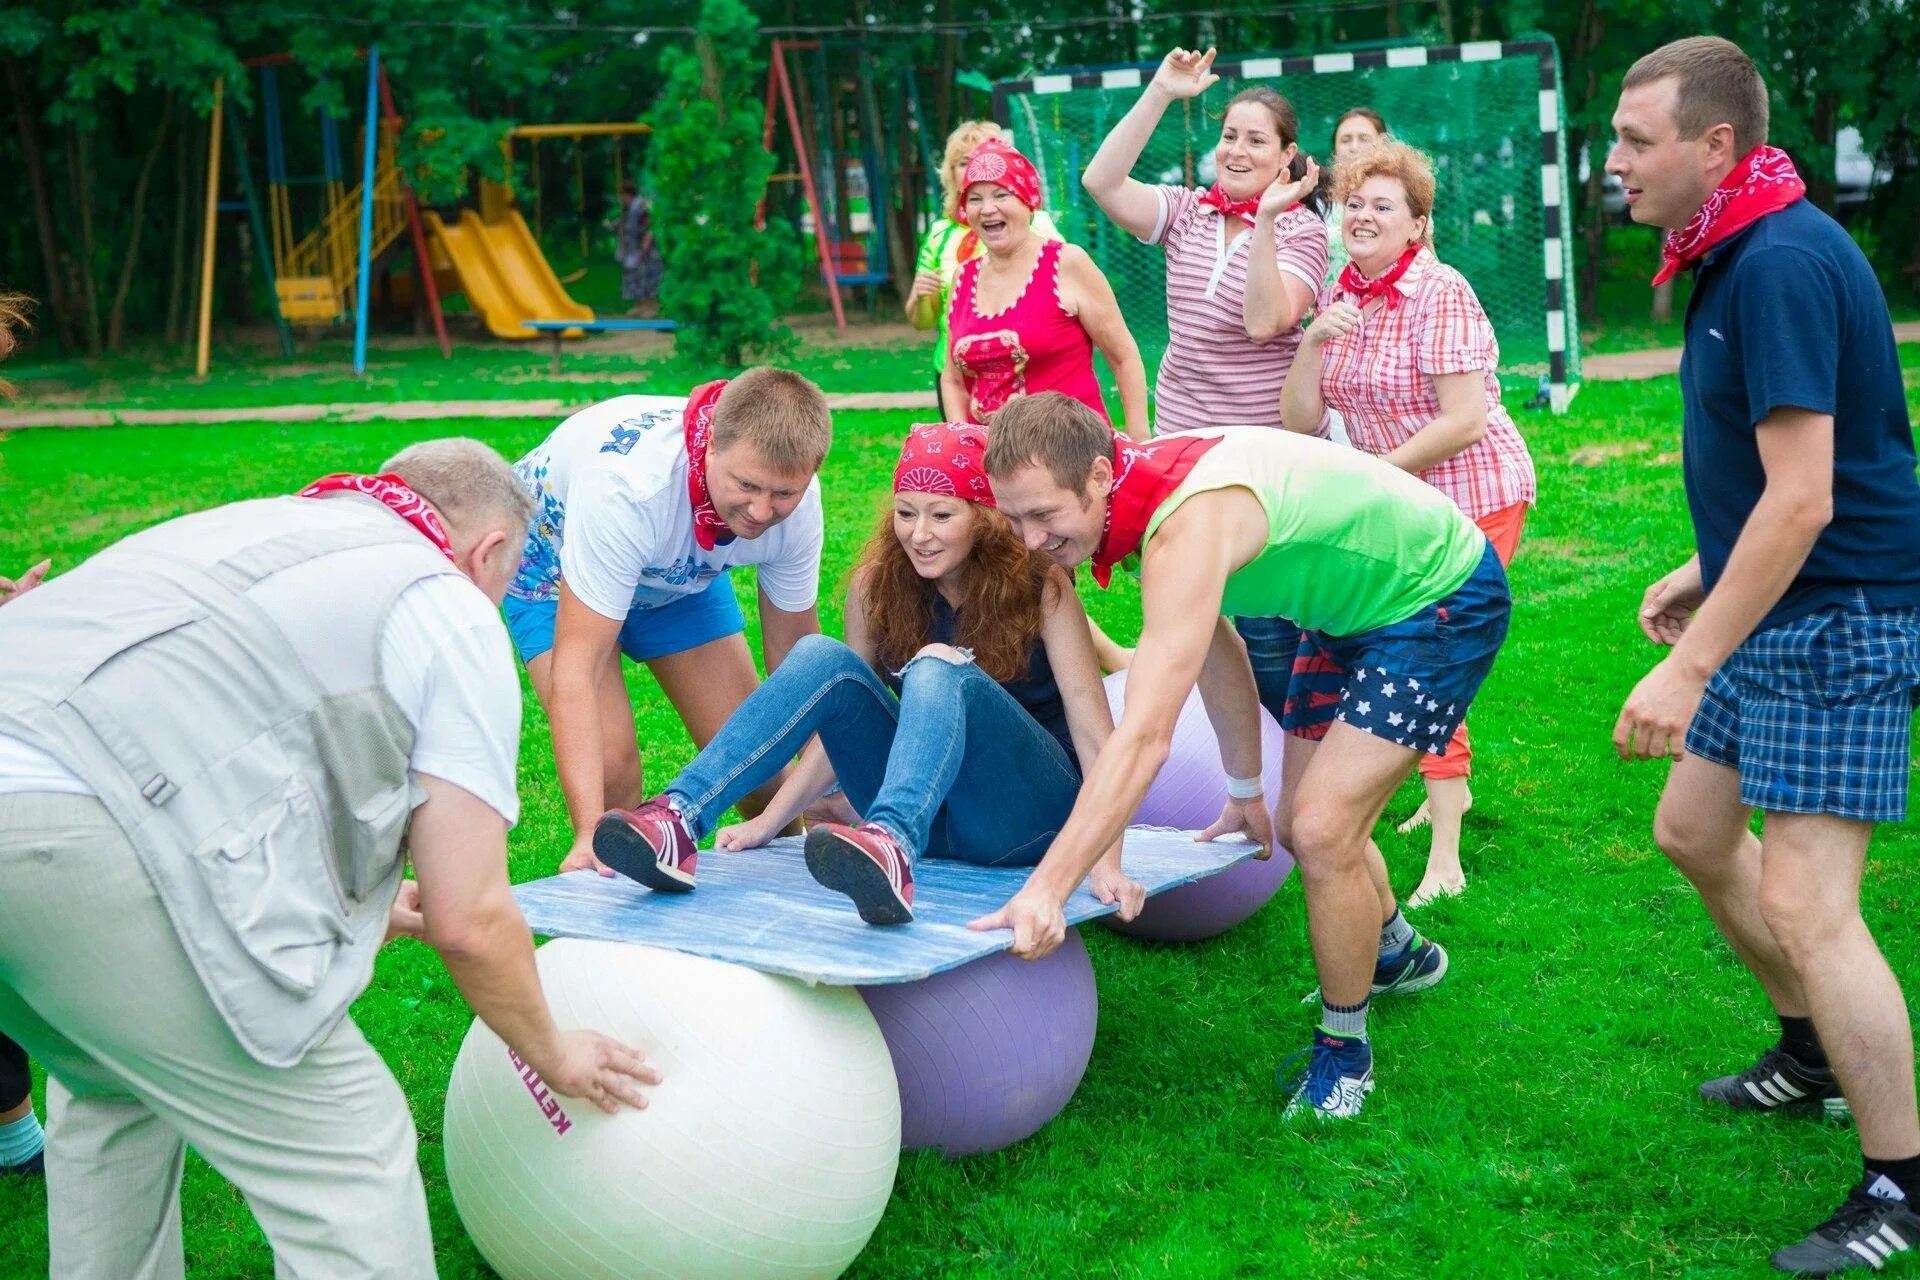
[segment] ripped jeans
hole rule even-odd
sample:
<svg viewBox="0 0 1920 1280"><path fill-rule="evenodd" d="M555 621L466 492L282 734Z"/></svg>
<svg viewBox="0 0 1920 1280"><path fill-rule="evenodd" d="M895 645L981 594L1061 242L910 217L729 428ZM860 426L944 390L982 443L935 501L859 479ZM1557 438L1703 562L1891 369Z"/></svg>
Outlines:
<svg viewBox="0 0 1920 1280"><path fill-rule="evenodd" d="M666 787L697 839L704 837L733 803L772 778L817 732L853 809L896 836L905 851L985 865L1029 866L1038 863L1069 815L1081 782L1080 772L1057 741L1006 690L971 663L919 656L905 667L898 698L844 642L813 634L800 640L779 667L735 712L703 752Z"/></svg>

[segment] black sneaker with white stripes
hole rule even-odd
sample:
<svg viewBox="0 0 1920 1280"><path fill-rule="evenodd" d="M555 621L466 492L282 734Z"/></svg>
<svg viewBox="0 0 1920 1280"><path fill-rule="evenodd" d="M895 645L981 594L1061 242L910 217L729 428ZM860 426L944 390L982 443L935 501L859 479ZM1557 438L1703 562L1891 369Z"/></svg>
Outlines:
<svg viewBox="0 0 1920 1280"><path fill-rule="evenodd" d="M1754 1066L1742 1072L1709 1080L1698 1086L1702 1098L1723 1103L1734 1109L1761 1111L1822 1109L1830 1118L1845 1119L1851 1112L1831 1069L1803 1064L1777 1045L1768 1049Z"/></svg>
<svg viewBox="0 0 1920 1280"><path fill-rule="evenodd" d="M1799 1243L1777 1251L1770 1259L1775 1269L1801 1276L1827 1276L1853 1270L1882 1271L1893 1257L1911 1253L1920 1240L1920 1218L1904 1200L1883 1198L1873 1189L1888 1180L1883 1177L1871 1183L1864 1182L1854 1188L1834 1214Z"/></svg>

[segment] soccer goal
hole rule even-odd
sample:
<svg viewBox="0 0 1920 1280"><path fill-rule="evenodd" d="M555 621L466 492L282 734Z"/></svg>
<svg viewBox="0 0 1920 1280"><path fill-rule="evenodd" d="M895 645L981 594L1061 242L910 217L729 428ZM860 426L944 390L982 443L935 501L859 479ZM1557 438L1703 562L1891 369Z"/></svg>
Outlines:
<svg viewBox="0 0 1920 1280"><path fill-rule="evenodd" d="M1491 318L1500 344L1501 374L1510 385L1544 386L1555 412L1563 411L1579 383L1580 365L1572 266L1564 108L1557 48L1545 38L1347 51L1304 56L1222 58L1213 68L1222 79L1199 100L1174 104L1132 173L1150 183L1208 185L1214 180L1212 153L1225 103L1248 84L1268 84L1290 98L1300 118L1302 148L1327 165L1336 119L1351 107L1367 106L1383 115L1391 133L1433 155L1438 181L1434 232L1436 253L1467 276ZM1165 343L1164 266L1160 249L1140 244L1103 216L1080 185L1079 175L1106 133L1130 107L1158 63L1069 71L997 84L994 113L1042 172L1047 202L1066 237L1088 250L1110 278L1151 371Z"/></svg>

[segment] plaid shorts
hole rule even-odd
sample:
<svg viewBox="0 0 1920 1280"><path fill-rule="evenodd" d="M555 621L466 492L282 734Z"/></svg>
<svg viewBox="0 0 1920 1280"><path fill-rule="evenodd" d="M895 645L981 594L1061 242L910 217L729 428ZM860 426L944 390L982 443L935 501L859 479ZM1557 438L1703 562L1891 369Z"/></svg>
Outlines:
<svg viewBox="0 0 1920 1280"><path fill-rule="evenodd" d="M1820 813L1869 822L1899 822L1905 818L1910 769L1910 722L1920 698L1920 609L1873 610L1859 591L1853 598L1756 633L1734 651L1709 682L1686 738L1687 753L1739 771L1741 803L1767 812Z"/></svg>
<svg viewBox="0 0 1920 1280"><path fill-rule="evenodd" d="M1296 736L1316 741L1324 736L1333 722L1345 722L1373 736L1432 755L1442 755L1491 667L1508 630L1511 603L1505 571L1490 544L1473 574L1456 591L1405 620L1353 636L1337 637L1314 631L1304 632L1294 664L1282 728Z"/></svg>

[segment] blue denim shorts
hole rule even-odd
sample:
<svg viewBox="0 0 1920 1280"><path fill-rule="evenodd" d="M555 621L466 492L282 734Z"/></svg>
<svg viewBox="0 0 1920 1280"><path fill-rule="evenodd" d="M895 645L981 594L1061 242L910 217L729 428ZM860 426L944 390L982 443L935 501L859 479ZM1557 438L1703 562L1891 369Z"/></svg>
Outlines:
<svg viewBox="0 0 1920 1280"><path fill-rule="evenodd" d="M1685 740L1687 753L1739 771L1741 803L1767 812L1820 813L1870 822L1899 822L1905 818L1910 774L1910 724L1920 693L1920 609L1874 610L1858 591L1853 598L1751 635L1712 676Z"/></svg>
<svg viewBox="0 0 1920 1280"><path fill-rule="evenodd" d="M1373 736L1432 755L1442 755L1489 671L1507 632L1511 606L1506 574L1491 543L1474 571L1455 592L1404 620L1352 636L1337 637L1314 631L1303 632L1281 727L1297 736L1318 740L1334 722L1345 722Z"/></svg>
<svg viewBox="0 0 1920 1280"><path fill-rule="evenodd" d="M621 651L632 661L642 662L679 653L744 630L744 618L727 575L714 578L705 589L655 608L631 610L618 634ZM529 601L508 595L502 608L519 659L526 663L552 649L557 612L557 600Z"/></svg>

